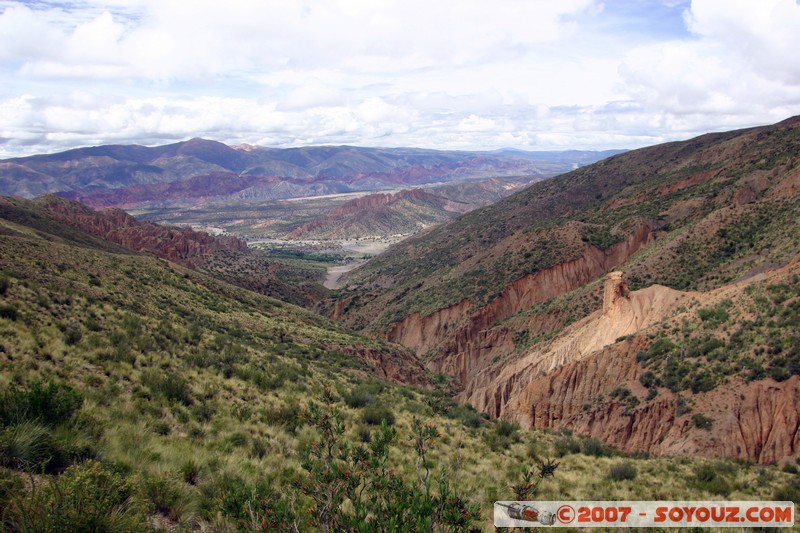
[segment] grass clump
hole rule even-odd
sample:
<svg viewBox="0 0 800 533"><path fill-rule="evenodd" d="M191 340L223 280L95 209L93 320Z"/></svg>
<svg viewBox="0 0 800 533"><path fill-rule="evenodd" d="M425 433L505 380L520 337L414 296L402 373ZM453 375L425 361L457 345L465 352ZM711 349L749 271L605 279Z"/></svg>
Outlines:
<svg viewBox="0 0 800 533"><path fill-rule="evenodd" d="M634 480L637 475L636 467L631 462L623 461L611 465L609 471L609 477L614 481Z"/></svg>

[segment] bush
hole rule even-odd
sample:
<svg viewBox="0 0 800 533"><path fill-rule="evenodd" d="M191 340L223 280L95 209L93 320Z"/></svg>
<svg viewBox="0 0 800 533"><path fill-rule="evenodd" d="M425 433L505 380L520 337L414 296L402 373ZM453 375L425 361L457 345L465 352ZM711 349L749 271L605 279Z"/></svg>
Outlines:
<svg viewBox="0 0 800 533"><path fill-rule="evenodd" d="M554 452L557 457L564 457L565 455L581 453L581 445L579 441L573 437L565 437L557 440L554 444Z"/></svg>
<svg viewBox="0 0 800 533"><path fill-rule="evenodd" d="M519 424L515 423L508 422L504 420L500 420L495 426L494 431L498 436L503 437L514 437L519 432L520 428Z"/></svg>
<svg viewBox="0 0 800 533"><path fill-rule="evenodd" d="M12 304L8 305L4 304L5 305L0 305L0 318L5 318L13 321L17 320L18 314L17 307Z"/></svg>
<svg viewBox="0 0 800 533"><path fill-rule="evenodd" d="M26 389L16 388L10 388L0 395L0 427L27 421L35 421L47 425L52 426L71 419L82 403L80 395L71 387L67 385L50 382L46 386L36 382Z"/></svg>
<svg viewBox="0 0 800 533"><path fill-rule="evenodd" d="M6 293L10 286L10 281L8 277L4 275L0 277L0 295L4 295Z"/></svg>
<svg viewBox="0 0 800 533"><path fill-rule="evenodd" d="M655 387L660 385L660 380L653 372L648 370L640 377L640 382L644 387L648 388Z"/></svg>
<svg viewBox="0 0 800 533"><path fill-rule="evenodd" d="M182 521L186 519L194 519L196 510L190 494L188 494L183 484L166 473L162 473L145 478L142 488L144 494L153 511L168 517L174 521Z"/></svg>
<svg viewBox="0 0 800 533"><path fill-rule="evenodd" d="M695 479L700 482L708 482L712 481L716 479L717 475L716 469L711 466L707 465L703 465L697 469L695 475Z"/></svg>
<svg viewBox="0 0 800 533"><path fill-rule="evenodd" d="M52 457L50 432L47 428L37 423L26 421L19 424L5 428L0 435L0 466L35 472L39 471L49 463Z"/></svg>
<svg viewBox="0 0 800 533"><path fill-rule="evenodd" d="M364 423L371 425L380 425L384 420L390 426L395 423L395 415L388 407L372 404L363 410L362 419Z"/></svg>
<svg viewBox="0 0 800 533"><path fill-rule="evenodd" d="M300 422L298 417L300 410L297 404L283 404L276 408L263 411L262 418L268 425L283 427L290 433L294 433Z"/></svg>
<svg viewBox="0 0 800 533"><path fill-rule="evenodd" d="M154 393L162 396L171 401L176 401L184 405L188 405L192 404L191 392L187 380L178 374L168 372L164 373L153 369L145 372L142 376L142 383Z"/></svg>
<svg viewBox="0 0 800 533"><path fill-rule="evenodd" d="M614 450L604 445L602 442L595 438L588 438L581 443L581 452L586 455L598 457L609 457L614 455Z"/></svg>
<svg viewBox="0 0 800 533"><path fill-rule="evenodd" d="M609 474L611 479L615 481L631 480L636 479L637 471L634 465L629 462L619 462L611 465Z"/></svg>
<svg viewBox="0 0 800 533"><path fill-rule="evenodd" d="M81 340L82 336L82 332L79 324L75 323L68 325L64 332L64 340L65 344L70 345L75 345Z"/></svg>
<svg viewBox="0 0 800 533"><path fill-rule="evenodd" d="M36 491L18 496L11 501L5 515L6 526L12 531L110 531L133 532L145 529L144 516L132 497L133 485L125 476L105 469L98 461L88 461L82 464L70 467L60 476L43 485Z"/></svg>
<svg viewBox="0 0 800 533"><path fill-rule="evenodd" d="M800 479L795 478L788 481L776 490L772 498L776 501L790 501L796 503L800 501Z"/></svg>
<svg viewBox="0 0 800 533"><path fill-rule="evenodd" d="M713 424L713 420L699 413L693 415L692 419L694 424L697 428L706 430L710 430Z"/></svg>
<svg viewBox="0 0 800 533"><path fill-rule="evenodd" d="M693 479L691 480L691 484L695 489L707 492L713 495L718 495L726 497L732 492L731 486L722 474L724 472L718 466L710 465L703 465L698 468Z"/></svg>
<svg viewBox="0 0 800 533"><path fill-rule="evenodd" d="M359 408L364 407L374 402L380 391L381 387L377 384L369 384L365 383L359 385L351 390L350 392L344 395L344 400L347 405L352 408Z"/></svg>

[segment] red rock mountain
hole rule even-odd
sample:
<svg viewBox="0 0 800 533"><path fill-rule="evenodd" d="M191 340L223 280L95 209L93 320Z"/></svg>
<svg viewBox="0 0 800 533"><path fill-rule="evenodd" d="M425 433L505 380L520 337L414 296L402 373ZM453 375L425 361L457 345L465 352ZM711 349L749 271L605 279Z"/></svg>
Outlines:
<svg viewBox="0 0 800 533"><path fill-rule="evenodd" d="M294 239L319 238L323 239L340 238L352 238L399 234L415 233L425 227L443 222L458 214L472 210L473 206L444 198L421 189L399 191L394 194L373 194L351 200L340 206L328 214L308 222L289 233L287 238Z"/></svg>
<svg viewBox="0 0 800 533"><path fill-rule="evenodd" d="M207 233L194 231L190 228L167 227L152 223L139 221L120 209L108 209L101 211L95 211L81 204L53 196L45 196L36 201L56 219L131 250L150 253L177 263L193 267L202 264L205 258L219 252L243 252L247 250L246 242L233 236L213 236Z"/></svg>

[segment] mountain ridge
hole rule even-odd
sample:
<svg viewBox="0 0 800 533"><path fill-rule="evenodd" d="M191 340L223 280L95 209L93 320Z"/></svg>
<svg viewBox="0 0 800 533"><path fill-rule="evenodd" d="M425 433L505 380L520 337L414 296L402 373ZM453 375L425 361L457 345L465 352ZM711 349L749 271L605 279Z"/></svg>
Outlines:
<svg viewBox="0 0 800 533"><path fill-rule="evenodd" d="M73 149L63 152L0 160L0 195L37 196L48 193L61 193L95 207L127 205L136 194L145 195L136 202L153 205L160 198L166 202L192 202L196 198L243 200L282 198L395 188L399 184L416 186L435 181L459 181L517 174L551 175L606 156L609 152L570 152L565 155L550 152L517 154L404 148L366 148L350 146L314 146L282 149L253 146L244 151L213 140L196 138L162 146L108 145ZM177 189L168 189L165 184L205 177L206 189L182 197ZM288 187L274 189L276 179ZM116 200L116 194L122 194L122 199ZM119 189L131 189L123 194ZM231 187L238 179L239 185Z"/></svg>

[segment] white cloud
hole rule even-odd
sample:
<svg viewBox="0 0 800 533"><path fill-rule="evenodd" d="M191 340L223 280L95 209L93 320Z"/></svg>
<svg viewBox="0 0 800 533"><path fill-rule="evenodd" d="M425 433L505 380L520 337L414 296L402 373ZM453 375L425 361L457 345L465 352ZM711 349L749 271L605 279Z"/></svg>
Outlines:
<svg viewBox="0 0 800 533"><path fill-rule="evenodd" d="M795 0L662 0L650 19L644 0L626 0L604 5L598 0L527 0L436 2L417 0L330 0L317 2L273 0L106 0L44 1L31 4L0 0L0 70L6 82L0 86L0 157L105 142L157 143L200 135L225 141L293 145L311 142L491 149L506 145L532 149L633 147L717 129L775 121L800 112L800 64L794 59L800 46L800 7Z"/></svg>
<svg viewBox="0 0 800 533"><path fill-rule="evenodd" d="M793 0L694 0L684 19L695 38L662 43L638 48L629 54L620 69L632 97L647 110L678 117L689 116L697 129L710 125L742 125L779 120L800 110L800 64L796 60L796 50L800 49L800 6Z"/></svg>

